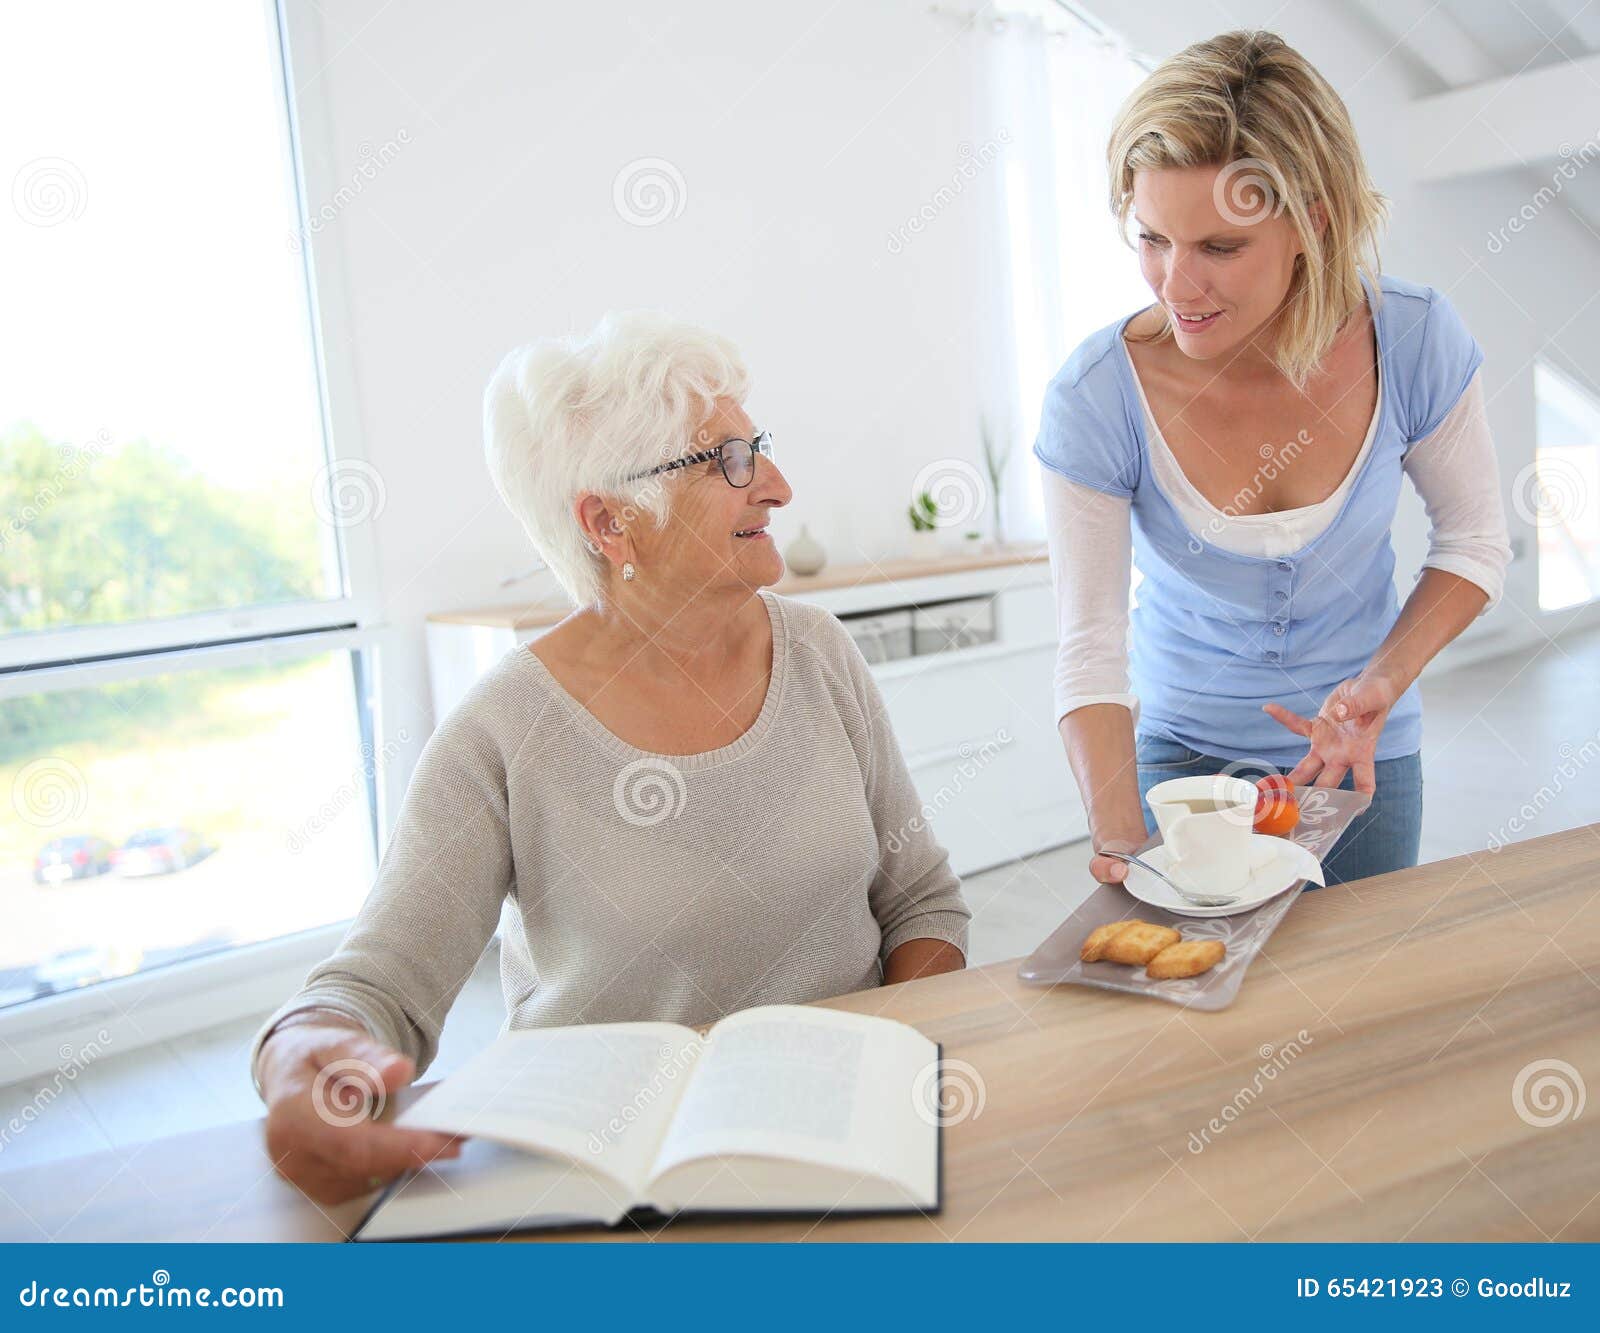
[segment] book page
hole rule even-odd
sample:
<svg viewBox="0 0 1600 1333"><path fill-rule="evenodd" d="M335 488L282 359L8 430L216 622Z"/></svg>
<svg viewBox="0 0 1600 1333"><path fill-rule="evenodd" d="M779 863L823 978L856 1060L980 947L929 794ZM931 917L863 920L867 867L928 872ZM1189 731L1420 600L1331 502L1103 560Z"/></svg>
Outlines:
<svg viewBox="0 0 1600 1333"><path fill-rule="evenodd" d="M937 1143L935 1122L915 1094L934 1077L938 1046L909 1027L892 1021L808 1006L762 1006L726 1018L713 1028L655 1163L655 1178L698 1158L746 1155L780 1157L894 1181L919 1198L933 1194Z"/></svg>
<svg viewBox="0 0 1600 1333"><path fill-rule="evenodd" d="M552 1154L606 1173L637 1191L644 1181L703 1042L694 1030L675 1025L639 1023L594 1025L506 1032L397 1118L396 1124L500 1141L520 1148Z"/></svg>
<svg viewBox="0 0 1600 1333"><path fill-rule="evenodd" d="M606 1175L553 1156L535 1154L480 1137L466 1141L460 1157L414 1173L396 1184L356 1237L367 1241L422 1238L485 1232L502 1235L521 1230L584 1224L614 1225L634 1204L634 1195L624 1184Z"/></svg>

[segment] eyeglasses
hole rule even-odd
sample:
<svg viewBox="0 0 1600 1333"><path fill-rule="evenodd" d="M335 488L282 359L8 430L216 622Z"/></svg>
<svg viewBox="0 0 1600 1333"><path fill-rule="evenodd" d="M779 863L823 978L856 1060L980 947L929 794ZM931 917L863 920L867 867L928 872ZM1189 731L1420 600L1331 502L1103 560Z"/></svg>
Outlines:
<svg viewBox="0 0 1600 1333"><path fill-rule="evenodd" d="M712 449L693 453L628 477L629 481L716 459L728 484L741 489L749 486L754 479L755 457L758 453L770 460L774 457L771 431L761 431L751 440L731 438Z"/></svg>

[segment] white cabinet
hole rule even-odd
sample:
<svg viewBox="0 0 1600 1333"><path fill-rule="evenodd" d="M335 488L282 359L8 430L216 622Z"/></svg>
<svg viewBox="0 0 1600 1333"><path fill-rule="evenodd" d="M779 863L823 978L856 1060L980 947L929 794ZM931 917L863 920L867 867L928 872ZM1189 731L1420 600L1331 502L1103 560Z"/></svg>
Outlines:
<svg viewBox="0 0 1600 1333"><path fill-rule="evenodd" d="M1087 823L1054 723L1051 681L1055 651L1055 616L1044 552L1032 549L1006 555L884 564L833 570L811 579L787 578L774 590L840 614L891 612L975 598L992 599L994 641L872 665L921 800L925 816L950 853L956 873L965 874L1087 836ZM427 635L435 717L445 716L475 679L515 645L533 640L560 616L505 609L430 616Z"/></svg>

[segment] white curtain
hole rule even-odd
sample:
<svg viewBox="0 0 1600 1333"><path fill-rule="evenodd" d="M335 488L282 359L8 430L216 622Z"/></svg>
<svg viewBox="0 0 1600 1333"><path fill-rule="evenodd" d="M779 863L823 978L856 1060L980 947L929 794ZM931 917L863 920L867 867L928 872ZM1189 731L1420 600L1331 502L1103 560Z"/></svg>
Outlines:
<svg viewBox="0 0 1600 1333"><path fill-rule="evenodd" d="M1130 55L1065 15L1052 29L1030 15L1008 15L991 28L984 54L985 105L991 135L1007 142L1003 170L992 183L988 234L1001 240L985 263L987 417L999 439L1016 442L1006 476L1004 516L1010 539L1042 539L1043 513L1037 468L1031 457L1045 387L1071 351L1087 334L1151 302L1150 292L1139 276L1136 256L1119 237L1107 204L1106 144L1116 109L1147 72Z"/></svg>

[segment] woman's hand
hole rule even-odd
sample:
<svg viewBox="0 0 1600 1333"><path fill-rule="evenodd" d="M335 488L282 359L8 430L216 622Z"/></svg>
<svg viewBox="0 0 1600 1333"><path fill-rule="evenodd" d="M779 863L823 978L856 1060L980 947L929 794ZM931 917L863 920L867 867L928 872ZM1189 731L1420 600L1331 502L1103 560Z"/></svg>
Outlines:
<svg viewBox="0 0 1600 1333"><path fill-rule="evenodd" d="M1129 828L1124 835L1111 834L1093 838L1093 846L1099 850L1107 850L1136 854L1139 848L1148 838L1141 822L1136 828ZM1126 878L1129 868L1127 863L1110 857L1093 855L1089 864L1089 871L1098 883L1121 884Z"/></svg>
<svg viewBox="0 0 1600 1333"><path fill-rule="evenodd" d="M1375 751L1384 723L1400 692L1384 676L1363 674L1343 681L1329 694L1315 718L1309 720L1273 702L1262 706L1280 724L1310 740L1308 753L1287 776L1291 784L1336 789L1349 771L1353 771L1355 791L1371 794L1375 791Z"/></svg>
<svg viewBox="0 0 1600 1333"><path fill-rule="evenodd" d="M260 1054L261 1080L269 1109L266 1125L266 1145L274 1167L283 1178L317 1202L332 1205L371 1191L410 1169L459 1155L461 1141L446 1134L395 1127L370 1118L390 1095L415 1079L412 1059L386 1047L365 1032L333 1018L281 1027L270 1035Z"/></svg>

